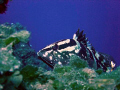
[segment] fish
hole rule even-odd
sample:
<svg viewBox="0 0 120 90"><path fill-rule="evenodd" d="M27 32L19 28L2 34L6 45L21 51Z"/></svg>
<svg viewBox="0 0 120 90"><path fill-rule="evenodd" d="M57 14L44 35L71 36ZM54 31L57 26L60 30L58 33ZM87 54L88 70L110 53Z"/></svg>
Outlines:
<svg viewBox="0 0 120 90"><path fill-rule="evenodd" d="M65 39L58 41L46 46L46 47L38 51L37 54L38 58L44 62L49 66L52 68L54 68L55 65L58 64L62 66L69 65L70 59L70 58L72 55L76 55L80 58L87 61L90 67L93 68L97 69L101 69L105 72L110 72L114 69L116 64L115 63L114 59L113 58L112 59L110 55L106 54L96 51L94 47L92 45L88 39L87 37L86 39L86 34L83 34L83 29L81 32L79 28L75 34L74 34L72 39Z"/></svg>

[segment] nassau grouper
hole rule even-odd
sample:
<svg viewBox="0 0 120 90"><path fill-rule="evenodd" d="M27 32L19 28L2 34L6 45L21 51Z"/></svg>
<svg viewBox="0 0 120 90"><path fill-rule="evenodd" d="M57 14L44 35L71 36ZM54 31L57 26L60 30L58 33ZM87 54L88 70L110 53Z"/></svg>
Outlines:
<svg viewBox="0 0 120 90"><path fill-rule="evenodd" d="M97 69L101 68L104 72L108 72L112 71L115 67L115 63L112 57L109 55L102 53L99 52L94 49L94 48L90 43L86 37L84 33L83 35L83 31L79 32L79 28L78 31L73 35L73 39L67 39L61 40L47 46L38 52L37 53L39 59L40 59L52 68L54 68L55 64L58 64L62 66L67 65L69 64L70 56L72 55L76 55L80 57L82 59L87 60L88 63L90 67Z"/></svg>

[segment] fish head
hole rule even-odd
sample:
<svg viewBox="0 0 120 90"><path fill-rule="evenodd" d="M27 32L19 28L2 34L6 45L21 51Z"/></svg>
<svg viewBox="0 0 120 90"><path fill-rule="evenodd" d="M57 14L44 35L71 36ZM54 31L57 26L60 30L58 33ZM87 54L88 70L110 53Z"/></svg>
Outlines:
<svg viewBox="0 0 120 90"><path fill-rule="evenodd" d="M78 43L73 39L63 39L65 40L61 40L52 44L51 44L40 50L37 54L39 58L51 67L53 68L55 64L58 64L62 66L65 65L69 64L69 60L71 55L74 55L78 53L79 51L79 47L80 47Z"/></svg>

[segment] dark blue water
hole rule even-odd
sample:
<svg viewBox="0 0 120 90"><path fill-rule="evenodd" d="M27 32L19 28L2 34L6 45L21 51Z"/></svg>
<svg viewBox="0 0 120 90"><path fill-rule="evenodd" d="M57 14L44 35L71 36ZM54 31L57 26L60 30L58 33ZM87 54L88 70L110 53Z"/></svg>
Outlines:
<svg viewBox="0 0 120 90"><path fill-rule="evenodd" d="M73 35L77 30L79 27L82 31L84 28L84 32L89 39L89 40L95 48L97 51L102 52L109 54L113 56L118 65L120 65L120 1L118 0L97 0L93 1L85 0L29 0L29 3L28 0L14 0L8 3L8 10L5 14L1 14L0 17L0 24L3 23L7 22L14 23L18 22L20 23L28 29L31 33L30 43L35 50L37 51L50 44L56 41L63 39L72 38Z"/></svg>

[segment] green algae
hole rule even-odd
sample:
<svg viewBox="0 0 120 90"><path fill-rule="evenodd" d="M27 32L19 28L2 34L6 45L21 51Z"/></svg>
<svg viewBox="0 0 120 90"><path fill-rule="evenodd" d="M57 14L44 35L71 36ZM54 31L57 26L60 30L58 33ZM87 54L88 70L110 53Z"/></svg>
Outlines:
<svg viewBox="0 0 120 90"><path fill-rule="evenodd" d="M38 69L39 68L35 67L28 65L29 66L25 66L21 71L22 76L23 74L23 80L26 81L31 81L38 77L38 74L36 73Z"/></svg>
<svg viewBox="0 0 120 90"><path fill-rule="evenodd" d="M73 55L70 57L70 66L76 69L78 69L88 67L88 65L87 61L84 60L77 56Z"/></svg>

